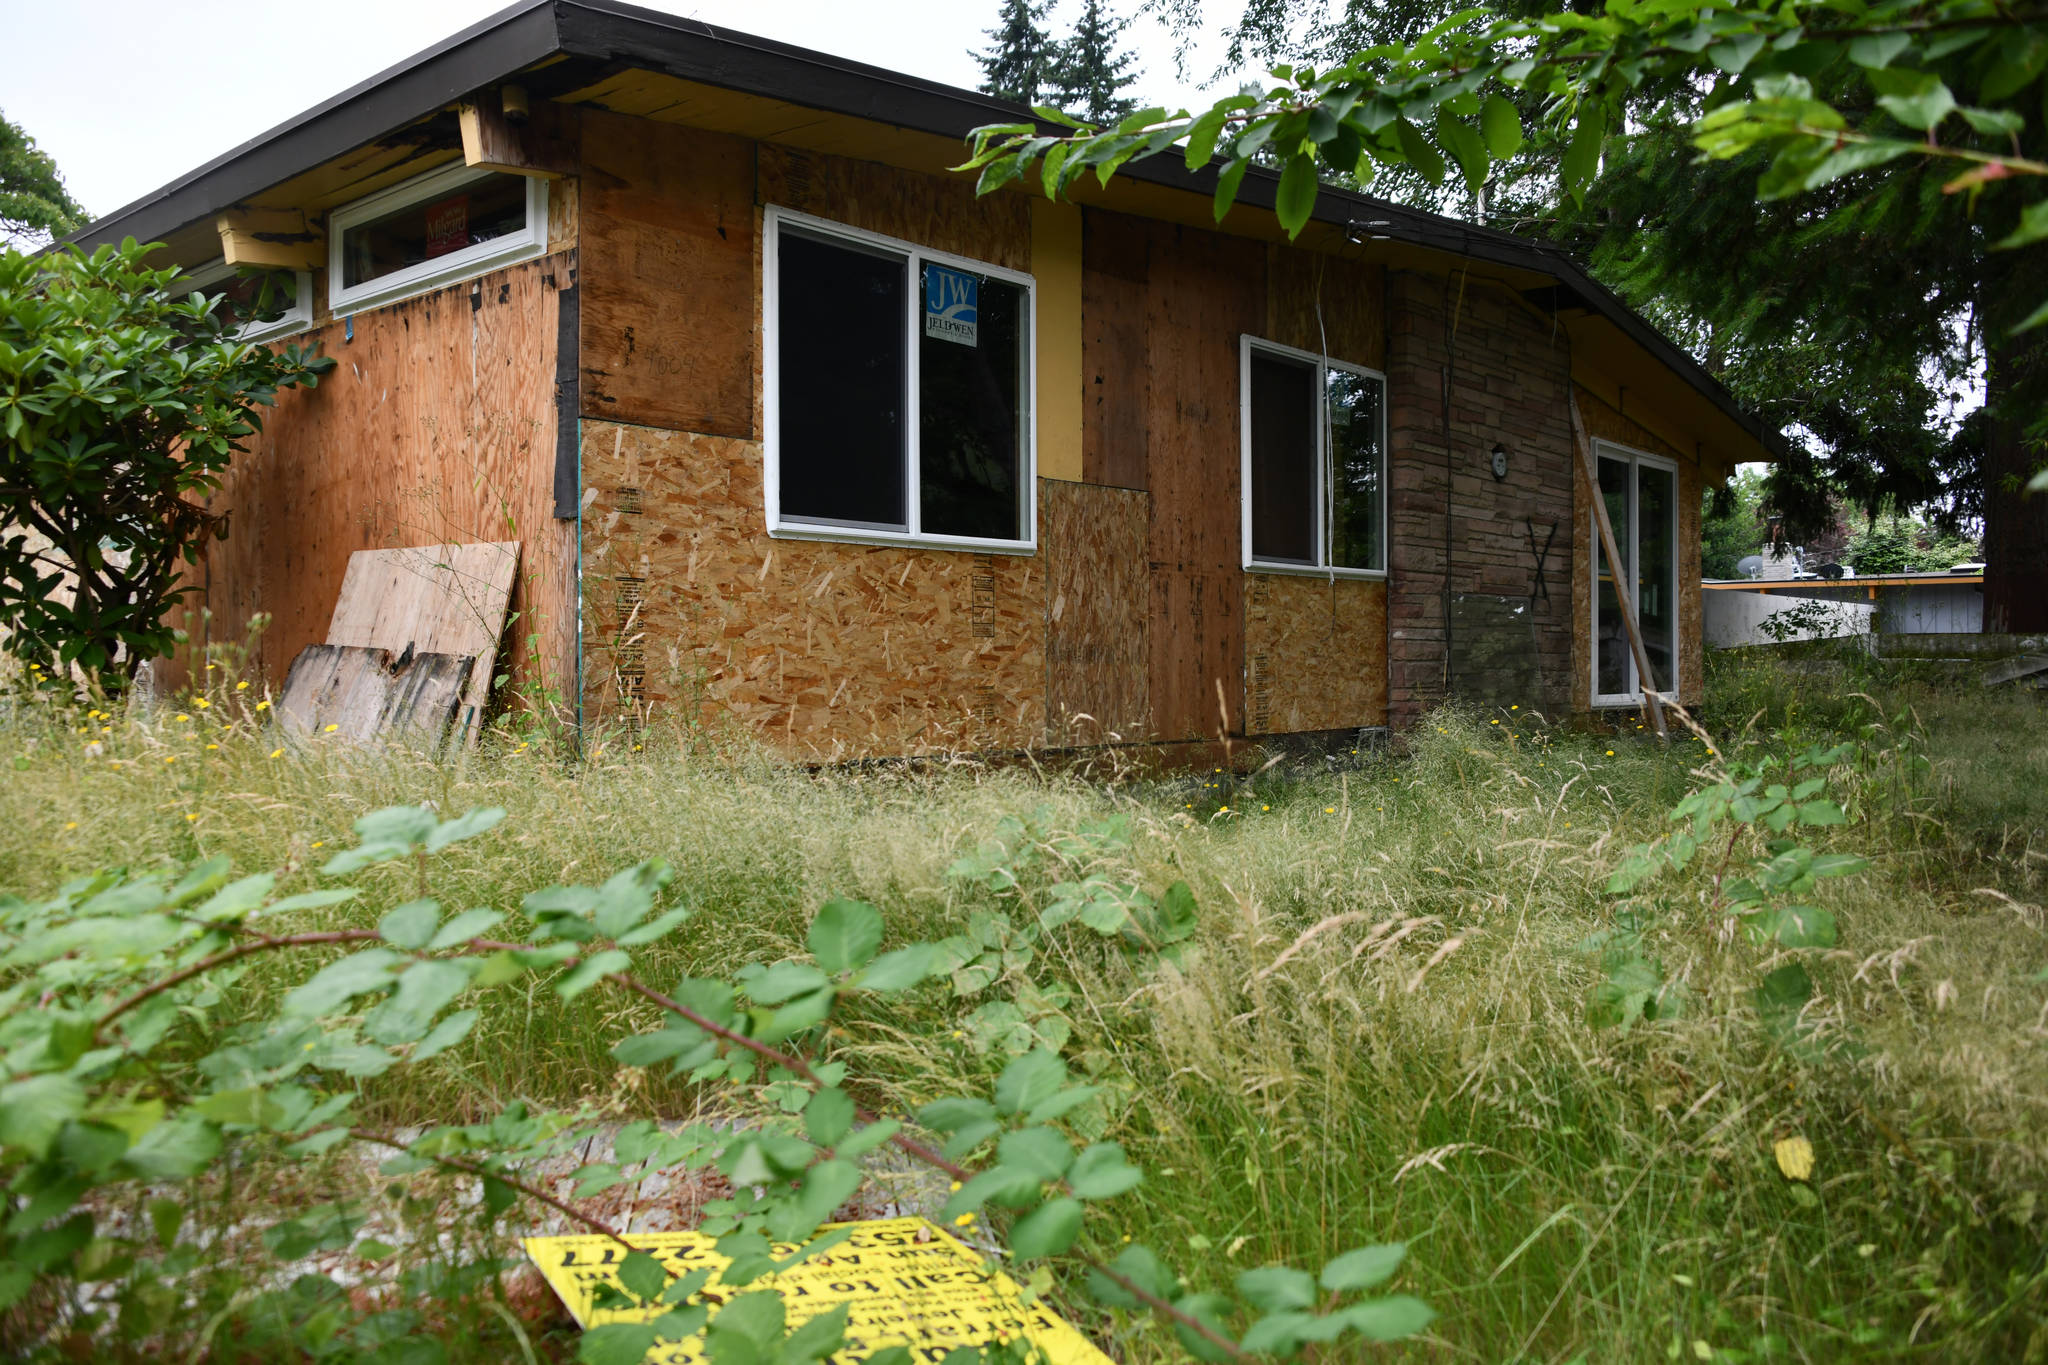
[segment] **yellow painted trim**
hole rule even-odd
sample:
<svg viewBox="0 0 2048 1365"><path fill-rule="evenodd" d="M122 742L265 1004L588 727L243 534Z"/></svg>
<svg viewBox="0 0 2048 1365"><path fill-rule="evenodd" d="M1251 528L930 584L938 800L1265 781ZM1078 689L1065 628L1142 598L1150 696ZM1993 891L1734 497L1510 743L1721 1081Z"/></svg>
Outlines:
<svg viewBox="0 0 2048 1365"><path fill-rule="evenodd" d="M1033 197L1031 269L1036 285L1036 353L1038 472L1041 477L1075 481L1083 479L1082 230L1080 210L1075 205Z"/></svg>

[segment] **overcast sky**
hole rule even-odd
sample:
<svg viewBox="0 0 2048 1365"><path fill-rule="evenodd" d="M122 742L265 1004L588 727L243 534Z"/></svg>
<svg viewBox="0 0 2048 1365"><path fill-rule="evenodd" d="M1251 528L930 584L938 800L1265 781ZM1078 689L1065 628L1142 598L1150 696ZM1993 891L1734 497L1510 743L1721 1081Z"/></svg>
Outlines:
<svg viewBox="0 0 2048 1365"><path fill-rule="evenodd" d="M504 7L493 0L353 0L314 9L252 4L243 0L91 0L90 4L0 0L0 22L9 48L0 61L0 110L54 156L74 196L95 216L103 215L323 100ZM968 51L983 46L999 0L641 0L648 7L969 88L980 78ZM1159 104L1191 104L1221 56L1214 39L1191 52L1186 81L1175 75L1176 44L1156 21L1140 18L1126 36L1145 72L1134 92ZM1062 32L1078 9L1078 0L1059 0L1052 22ZM1235 7L1229 0L1210 0L1215 22ZM1135 13L1139 0L1111 0L1118 13Z"/></svg>

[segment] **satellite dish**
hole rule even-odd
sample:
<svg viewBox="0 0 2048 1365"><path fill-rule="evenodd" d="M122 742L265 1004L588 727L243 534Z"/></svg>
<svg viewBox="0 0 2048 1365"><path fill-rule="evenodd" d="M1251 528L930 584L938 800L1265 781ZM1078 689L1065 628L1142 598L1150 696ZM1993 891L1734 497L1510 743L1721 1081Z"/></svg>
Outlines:
<svg viewBox="0 0 2048 1365"><path fill-rule="evenodd" d="M1755 579L1760 576L1765 562L1761 555L1752 554L1739 560L1735 566L1738 575L1746 578Z"/></svg>

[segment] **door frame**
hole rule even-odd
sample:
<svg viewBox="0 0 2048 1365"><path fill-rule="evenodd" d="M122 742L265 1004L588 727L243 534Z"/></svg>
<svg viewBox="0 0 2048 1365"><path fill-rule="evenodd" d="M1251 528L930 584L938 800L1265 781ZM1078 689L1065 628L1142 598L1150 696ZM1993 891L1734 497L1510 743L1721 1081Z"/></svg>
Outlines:
<svg viewBox="0 0 2048 1365"><path fill-rule="evenodd" d="M1669 655L1676 669L1680 656L1678 576L1681 560L1678 543L1680 521L1679 490L1682 486L1678 463L1670 458L1598 438L1593 442L1594 476L1589 493L1594 501L1602 497L1598 477L1600 459L1612 460L1627 465L1628 527L1627 544L1617 532L1617 548L1626 559L1627 596L1640 621L1641 586L1637 576L1641 537L1639 471L1645 465L1671 473L1673 492L1670 509L1671 570L1668 599L1673 605ZM1589 698L1591 708L1637 706L1644 701L1633 650L1624 650L1624 670L1630 689L1622 693L1599 692L1600 648L1599 560L1603 557L1596 506L1589 504L1587 511L1593 572L1589 576L1590 599L1588 621Z"/></svg>

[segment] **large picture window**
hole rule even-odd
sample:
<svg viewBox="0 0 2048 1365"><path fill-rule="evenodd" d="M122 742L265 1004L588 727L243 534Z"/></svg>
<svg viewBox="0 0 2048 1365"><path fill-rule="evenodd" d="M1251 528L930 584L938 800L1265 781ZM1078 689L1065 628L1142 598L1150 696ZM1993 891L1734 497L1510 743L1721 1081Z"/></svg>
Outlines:
<svg viewBox="0 0 2048 1365"><path fill-rule="evenodd" d="M329 311L340 314L392 302L542 254L546 251L547 181L456 164L432 171L335 210L330 217L328 293Z"/></svg>
<svg viewBox="0 0 2048 1365"><path fill-rule="evenodd" d="M1245 336L1241 356L1244 564L1249 569L1375 578L1385 571L1385 380L1379 373L1311 353Z"/></svg>
<svg viewBox="0 0 2048 1365"><path fill-rule="evenodd" d="M1655 691L1675 692L1678 612L1677 553L1678 506L1676 466L1668 461L1602 442L1596 444L1600 496L1605 502L1622 565L1609 565L1596 526L1590 528L1596 572L1592 622L1592 698L1594 706L1634 704L1642 701L1642 682L1620 613L1620 592L1627 591L1633 600Z"/></svg>
<svg viewBox="0 0 2048 1365"><path fill-rule="evenodd" d="M772 534L872 542L914 541L950 547L1022 551L1033 546L1031 379L1032 286L1030 277L771 207L767 214L766 376L768 523Z"/></svg>

